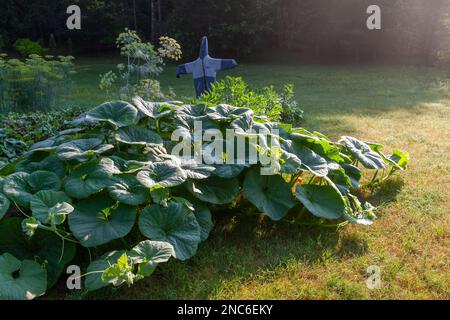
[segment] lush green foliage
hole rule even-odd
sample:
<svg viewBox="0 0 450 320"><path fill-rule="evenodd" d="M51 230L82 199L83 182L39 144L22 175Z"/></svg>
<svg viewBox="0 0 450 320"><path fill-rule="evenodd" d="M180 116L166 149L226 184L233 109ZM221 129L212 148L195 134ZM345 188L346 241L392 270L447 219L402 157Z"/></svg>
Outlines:
<svg viewBox="0 0 450 320"><path fill-rule="evenodd" d="M71 86L71 77L74 72L72 63L73 57L58 56L57 58L50 56L43 57L33 54L23 61L16 59L7 59L7 55L3 54L0 57L0 112L13 111L48 110L58 105L70 92Z"/></svg>
<svg viewBox="0 0 450 320"><path fill-rule="evenodd" d="M303 117L303 112L298 105L295 99L293 85L285 85L279 94L273 86L268 86L261 89L256 89L247 83L240 77L225 77L227 78L212 85L212 90L203 94L200 98L198 102L205 102L213 106L222 103L226 103L234 106L252 109L257 116L266 117L272 121L279 121L295 125L299 125Z"/></svg>
<svg viewBox="0 0 450 320"><path fill-rule="evenodd" d="M175 40L168 37L160 37L160 46L157 51L152 44L144 42L135 31L127 29L116 38L117 46L120 50L121 55L127 59L127 64L117 64L117 73L111 70L100 76L100 89L104 90L110 95L116 95L118 99L129 100L135 95L139 95L146 99L154 101L162 101L166 100L166 96L162 93L159 82L153 78L160 74L163 70L163 59L166 58L178 61L181 57L181 47Z"/></svg>
<svg viewBox="0 0 450 320"><path fill-rule="evenodd" d="M362 205L352 193L360 187L361 165L369 170L394 172L405 169L409 159L407 154L397 150L392 156L385 156L380 145L368 144L351 137L344 137L338 142L332 142L322 134L268 121L255 116L251 109L226 105L211 107L203 105L178 105L171 103L153 103L134 98L133 104L119 101L102 104L74 120L72 127L32 146L29 152L2 172L0 200L0 277L17 288L13 293L0 285L0 298L34 298L53 285L67 263L73 259L76 248L95 248L96 259L87 267L85 286L90 291L109 285L129 285L152 274L157 266L171 258L186 260L195 254L201 241L207 239L212 226L211 208L250 206L246 212L256 214L262 213L274 221L286 218L302 223L288 212L307 211L321 224L327 219L342 223L371 224L375 217L373 207L367 203ZM270 167L271 175L261 175L262 170L268 170L267 163L251 164L249 157L228 159L241 164L221 163L222 156L211 151L212 141L192 143L195 122L201 122L204 135L211 129L221 130L233 129L242 136L248 149L254 148L260 156L269 155L277 160L275 169ZM205 159L216 159L211 165L204 164L176 155L174 142L170 138L175 129L189 142L183 145L187 150L201 152ZM39 265L45 267L46 274L37 271ZM255 134L261 143L255 146ZM12 277L20 269L20 278ZM9 207L20 209L6 212Z"/></svg>
<svg viewBox="0 0 450 320"><path fill-rule="evenodd" d="M169 27L170 32L178 38L191 56L195 55L198 50L198 39L205 35L205 30L213 46L220 52L229 54L236 58L240 58L244 56L248 57L252 54L256 54L261 45L265 43L267 35L271 33L276 15L274 15L274 9L277 4L275 0L233 0L222 3L212 0L205 0L201 2L194 0L187 0L174 4ZM200 7L203 9L191 10Z"/></svg>
<svg viewBox="0 0 450 320"><path fill-rule="evenodd" d="M339 0L229 0L225 1L207 0L143 0L139 1L119 0L114 1L96 0L82 0L83 32L75 33L67 28L64 22L67 18L66 9L73 0L37 0L27 4L27 9L16 0L2 0L0 4L0 33L4 38L7 46L24 35L47 45L50 35L54 35L59 46L72 39L75 50L90 53L113 49L115 37L125 27L134 26L138 32L154 42L160 34L169 34L179 40L188 56L194 57L198 50L198 42L203 35L207 34L218 53L225 57L254 59L255 55L277 52L284 58L290 57L298 62L324 60L328 61L375 62L395 61L403 63L413 61L423 64L435 61L439 51L448 50L449 37L448 20L449 0L432 0L433 5L429 5L430 1L416 0L378 0L377 4L389 12L389 17L382 22L385 33L368 33L363 31L365 14L370 2L358 0L348 0L343 3Z"/></svg>
<svg viewBox="0 0 450 320"><path fill-rule="evenodd" d="M15 41L14 46L14 47L18 53L19 52L23 57L27 57L32 54L37 55L42 55L44 52L44 50L40 44L27 38L24 39L19 39Z"/></svg>
<svg viewBox="0 0 450 320"><path fill-rule="evenodd" d="M24 152L34 143L54 135L60 130L74 117L82 113L81 109L75 108L67 108L59 111L55 110L47 112L36 111L32 113L22 113L10 112L4 115L0 115L0 169L12 161L23 155Z"/></svg>

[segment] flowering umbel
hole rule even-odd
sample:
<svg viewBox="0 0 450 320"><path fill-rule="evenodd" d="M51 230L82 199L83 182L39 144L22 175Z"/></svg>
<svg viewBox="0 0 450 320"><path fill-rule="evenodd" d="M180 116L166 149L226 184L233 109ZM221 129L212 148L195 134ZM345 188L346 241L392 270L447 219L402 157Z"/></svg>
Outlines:
<svg viewBox="0 0 450 320"><path fill-rule="evenodd" d="M143 41L139 36L137 32L126 28L116 39L117 46L120 50L121 55L126 58L127 64L121 63L117 65L117 71L111 70L104 74L100 75L100 89L105 91L109 94L116 94L116 97L122 100L129 100L134 96L138 95L148 100L157 101L166 101L174 96L171 92L164 94L161 90L159 82L156 78L163 71L164 61L166 59L177 60L181 59L182 52L181 47L176 40L165 36L159 38L159 46L158 50L152 43Z"/></svg>
<svg viewBox="0 0 450 320"><path fill-rule="evenodd" d="M159 39L160 46L158 50L159 55L165 58L177 61L181 59L182 55L181 47L175 39L165 36L161 36Z"/></svg>

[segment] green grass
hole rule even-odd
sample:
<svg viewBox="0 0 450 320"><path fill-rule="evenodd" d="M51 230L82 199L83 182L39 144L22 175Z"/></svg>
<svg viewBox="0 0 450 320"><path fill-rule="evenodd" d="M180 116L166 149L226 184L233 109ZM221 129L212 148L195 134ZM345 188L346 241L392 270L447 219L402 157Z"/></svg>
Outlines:
<svg viewBox="0 0 450 320"><path fill-rule="evenodd" d="M371 193L364 191L360 194L380 207L378 218L372 227L347 226L339 230L320 229L316 227L298 226L243 216L236 212L215 216L215 225L210 239L200 245L198 254L189 261L183 262L173 260L157 269L154 275L130 288L105 289L83 297L94 299L291 299L413 299L450 298L450 209L450 84L447 73L436 69L390 66L340 66L242 65L237 69L220 75L238 75L256 86L295 84L298 99L305 111L305 128L323 132L336 140L342 135L351 135L409 151L412 159L408 172L390 179ZM78 68L77 85L72 101L80 105L94 106L107 98L98 93L98 74L112 68L114 61L103 63L92 60L83 62ZM192 80L188 76L178 80L174 76L175 66L168 66L161 78L163 86L172 86L180 96L190 96L193 92ZM366 270L371 264L381 267L381 290L369 290L364 283L367 278ZM69 298L77 298L78 294L68 295L62 294Z"/></svg>

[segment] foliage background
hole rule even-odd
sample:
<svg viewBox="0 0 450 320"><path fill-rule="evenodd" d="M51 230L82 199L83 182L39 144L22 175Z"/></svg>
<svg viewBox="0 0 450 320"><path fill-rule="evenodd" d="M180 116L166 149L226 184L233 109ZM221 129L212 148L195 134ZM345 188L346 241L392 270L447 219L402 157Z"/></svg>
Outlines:
<svg viewBox="0 0 450 320"><path fill-rule="evenodd" d="M197 53L199 39L204 35L210 36L212 53L218 52L241 59L253 59L276 54L283 60L295 59L303 61L337 62L393 62L431 64L443 56L448 58L450 46L449 12L450 0L379 0L375 1L363 0L229 0L225 1L205 0L117 0L113 1L99 0L2 0L0 4L0 33L5 49L9 48L17 39L27 37L38 41L46 47L53 46L52 33L58 49L78 53L103 53L114 49L114 38L126 27L135 29L146 39L154 42L159 35L167 34L179 40L187 57L192 57ZM82 31L68 31L65 24L67 18L66 7L72 4L80 5L82 13ZM382 31L369 31L366 27L367 7L373 4L380 5L382 12Z"/></svg>

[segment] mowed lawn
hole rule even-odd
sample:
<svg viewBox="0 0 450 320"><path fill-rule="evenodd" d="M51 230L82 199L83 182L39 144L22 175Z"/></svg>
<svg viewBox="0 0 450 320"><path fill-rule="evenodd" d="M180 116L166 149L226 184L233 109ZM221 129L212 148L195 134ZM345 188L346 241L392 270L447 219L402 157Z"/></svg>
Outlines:
<svg viewBox="0 0 450 320"><path fill-rule="evenodd" d="M305 111L304 127L324 133L337 140L342 135L349 135L384 144L388 153L393 147L409 151L411 162L408 172L390 179L371 193L365 190L360 195L379 207L378 218L372 227L348 226L338 230L314 227L289 225L284 222L272 222L264 218L248 217L236 212L214 214L215 226L209 239L200 245L197 255L185 262L173 260L159 267L152 277L129 288L105 289L82 297L93 299L357 299L411 299L450 298L450 74L439 69L390 66L276 65L252 65L242 64L235 70L220 75L240 76L256 86L294 84L299 102ZM114 61L93 60L81 60L76 77L77 84L72 101L79 105L94 106L108 98L98 92L98 74L114 67ZM172 86L181 97L193 95L192 78L175 79L175 66L168 66L161 78L163 87ZM381 267L381 290L369 290L366 286L367 268L372 265ZM68 298L79 298L78 294L63 294Z"/></svg>

